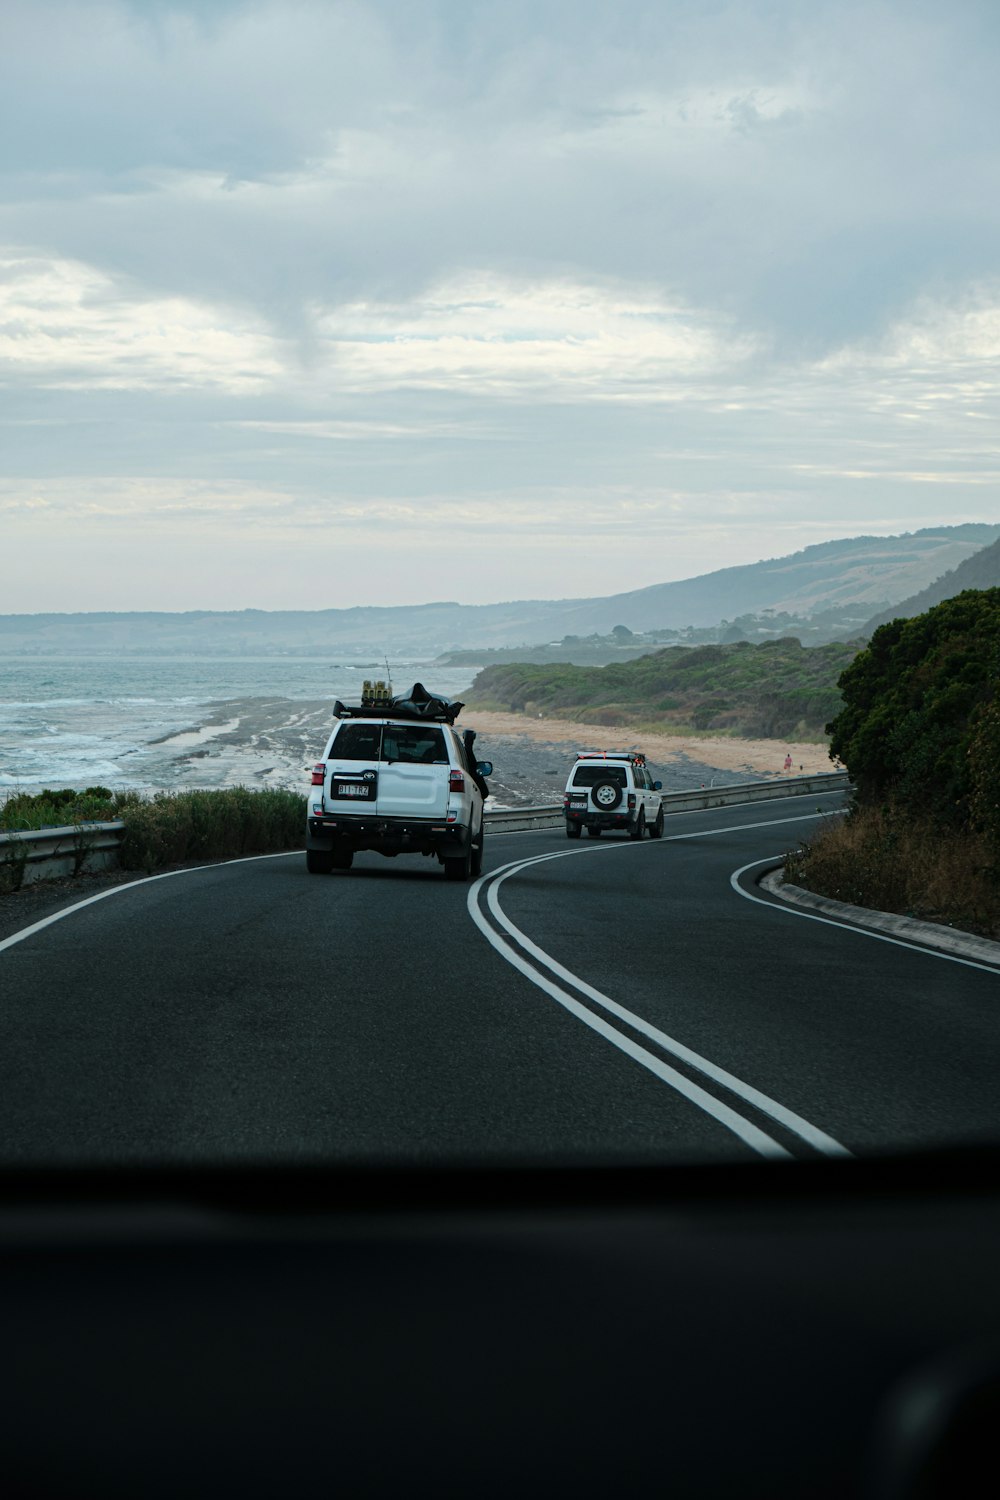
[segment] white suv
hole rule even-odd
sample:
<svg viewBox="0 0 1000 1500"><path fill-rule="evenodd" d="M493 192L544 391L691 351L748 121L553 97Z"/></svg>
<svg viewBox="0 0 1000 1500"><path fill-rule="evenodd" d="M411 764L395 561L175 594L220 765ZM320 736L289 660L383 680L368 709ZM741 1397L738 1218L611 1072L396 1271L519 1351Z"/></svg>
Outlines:
<svg viewBox="0 0 1000 1500"><path fill-rule="evenodd" d="M493 770L491 762L476 762L472 751L473 731L460 734L452 723L462 705L432 696L417 683L409 697L349 708L338 702L333 710L338 719L321 761L314 766L308 804L305 860L311 874L350 869L356 850L375 850L388 857L412 853L438 857L447 878L461 881L480 874L483 859L484 801L489 794L485 779Z"/></svg>
<svg viewBox="0 0 1000 1500"><path fill-rule="evenodd" d="M568 838L579 838L585 826L590 837L599 837L605 829L625 829L633 840L640 840L647 830L652 838L662 837L664 821L661 793L662 781L651 779L643 754L634 752L580 752L570 773L563 797Z"/></svg>

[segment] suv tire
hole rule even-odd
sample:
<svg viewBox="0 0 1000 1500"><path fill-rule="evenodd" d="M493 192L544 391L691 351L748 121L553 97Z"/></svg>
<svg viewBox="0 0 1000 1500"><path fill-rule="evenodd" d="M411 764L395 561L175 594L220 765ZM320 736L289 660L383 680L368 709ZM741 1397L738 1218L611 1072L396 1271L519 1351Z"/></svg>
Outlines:
<svg viewBox="0 0 1000 1500"><path fill-rule="evenodd" d="M650 830L650 837L657 839L662 837L664 829L664 814L662 805L659 810L655 821Z"/></svg>
<svg viewBox="0 0 1000 1500"><path fill-rule="evenodd" d="M330 854L331 868L341 870L347 870L351 868L353 861L353 850L335 852Z"/></svg>
<svg viewBox="0 0 1000 1500"><path fill-rule="evenodd" d="M470 857L470 872L473 878L477 878L481 875L483 859L483 845L485 826L482 821L478 835L478 842L472 846Z"/></svg>
<svg viewBox="0 0 1000 1500"><path fill-rule="evenodd" d="M582 827L580 823L568 823L566 827L566 833L568 838L573 839L578 839L581 837Z"/></svg>
<svg viewBox="0 0 1000 1500"><path fill-rule="evenodd" d="M604 812L609 812L617 808L622 799L622 787L615 781L608 780L596 783L591 790L591 799L595 807Z"/></svg>
<svg viewBox="0 0 1000 1500"><path fill-rule="evenodd" d="M630 838L634 841L641 841L644 835L646 826L644 809L640 808L638 815L633 825L629 831Z"/></svg>
<svg viewBox="0 0 1000 1500"><path fill-rule="evenodd" d="M306 863L307 871L312 874L327 874L333 869L333 856L331 852L326 850L311 850L306 850Z"/></svg>

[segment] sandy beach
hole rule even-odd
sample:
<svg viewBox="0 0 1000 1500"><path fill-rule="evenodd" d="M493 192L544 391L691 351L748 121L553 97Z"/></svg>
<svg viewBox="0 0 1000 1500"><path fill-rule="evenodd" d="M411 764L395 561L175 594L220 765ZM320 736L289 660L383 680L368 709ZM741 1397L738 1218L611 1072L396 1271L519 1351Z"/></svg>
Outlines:
<svg viewBox="0 0 1000 1500"><path fill-rule="evenodd" d="M483 740L522 738L541 744L566 746L573 750L640 749L653 764L665 767L675 760L694 760L719 771L752 773L755 777L782 773L785 757L790 753L795 771L814 775L834 769L825 745L772 740L679 736L650 734L638 728L602 728L560 719L530 719L523 715L480 711L469 707L461 720L476 728Z"/></svg>

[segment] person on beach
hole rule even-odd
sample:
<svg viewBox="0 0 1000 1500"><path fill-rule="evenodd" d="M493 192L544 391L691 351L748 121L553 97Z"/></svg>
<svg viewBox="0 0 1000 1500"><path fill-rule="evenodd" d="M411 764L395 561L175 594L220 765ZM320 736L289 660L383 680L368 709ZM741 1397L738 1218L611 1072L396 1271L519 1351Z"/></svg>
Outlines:
<svg viewBox="0 0 1000 1500"><path fill-rule="evenodd" d="M789 751L786 755L784 762L784 771L787 773L791 771L793 763L792 758Z"/></svg>

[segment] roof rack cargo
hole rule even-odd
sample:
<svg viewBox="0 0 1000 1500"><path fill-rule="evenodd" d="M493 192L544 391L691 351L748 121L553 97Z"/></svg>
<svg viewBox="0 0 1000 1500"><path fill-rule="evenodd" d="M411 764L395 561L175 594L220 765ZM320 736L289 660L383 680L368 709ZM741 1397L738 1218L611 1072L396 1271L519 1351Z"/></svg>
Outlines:
<svg viewBox="0 0 1000 1500"><path fill-rule="evenodd" d="M619 760L626 760L636 764L646 764L646 757L644 752L636 751L608 751L589 751L577 752L577 760L592 759Z"/></svg>
<svg viewBox="0 0 1000 1500"><path fill-rule="evenodd" d="M408 694L390 695L382 682L372 683L365 682L361 704L347 705L338 700L334 702L333 715L337 718L397 719L453 724L464 705L461 701L451 700L429 691L417 681Z"/></svg>

